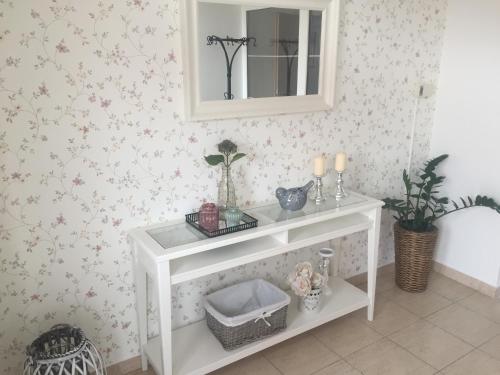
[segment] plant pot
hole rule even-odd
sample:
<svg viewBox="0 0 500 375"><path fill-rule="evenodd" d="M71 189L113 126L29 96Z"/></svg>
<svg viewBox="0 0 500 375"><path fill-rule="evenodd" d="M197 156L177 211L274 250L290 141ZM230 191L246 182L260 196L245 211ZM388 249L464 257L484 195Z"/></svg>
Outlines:
<svg viewBox="0 0 500 375"><path fill-rule="evenodd" d="M438 231L435 226L430 232L416 232L408 230L402 227L396 222L394 226L395 257L396 273L395 277L397 286L405 291L415 293L422 292L427 289L429 275L432 268L433 255L438 235Z"/></svg>

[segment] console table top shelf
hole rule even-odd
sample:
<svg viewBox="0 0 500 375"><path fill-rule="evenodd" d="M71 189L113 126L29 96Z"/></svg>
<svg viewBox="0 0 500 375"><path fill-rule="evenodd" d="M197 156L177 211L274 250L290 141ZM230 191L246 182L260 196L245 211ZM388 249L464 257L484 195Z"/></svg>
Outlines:
<svg viewBox="0 0 500 375"><path fill-rule="evenodd" d="M294 212L283 211L277 202L247 209L244 211L258 219L258 227L252 229L213 238L208 238L193 228L182 219L174 220L159 224L134 229L128 233L133 239L147 248L153 258L158 262L179 258L232 244L287 231L307 225L317 223L373 208L381 207L384 202L350 191L348 196L338 203L332 195L321 205L317 205L309 199L303 210Z"/></svg>

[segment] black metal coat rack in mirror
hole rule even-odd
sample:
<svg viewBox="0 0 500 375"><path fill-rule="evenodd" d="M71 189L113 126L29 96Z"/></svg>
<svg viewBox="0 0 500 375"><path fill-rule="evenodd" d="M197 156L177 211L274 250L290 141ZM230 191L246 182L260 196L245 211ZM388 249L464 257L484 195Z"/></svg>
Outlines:
<svg viewBox="0 0 500 375"><path fill-rule="evenodd" d="M215 35L211 35L207 37L207 45L215 45L219 44L222 48L225 56L227 73L227 90L224 94L225 100L231 100L235 97L232 93L231 83L232 75L232 65L235 57L238 52L242 46L247 45L251 41L253 41L255 47L256 39L253 37L233 38L228 36L225 38L221 38ZM228 52L224 43L227 43L227 45L236 46L236 48L233 52L230 59Z"/></svg>
<svg viewBox="0 0 500 375"><path fill-rule="evenodd" d="M291 75L294 61L297 55L298 51L298 40L278 39L273 41L274 43L278 43L280 47L284 50L287 62L286 69L287 67L286 76L286 96L291 96Z"/></svg>

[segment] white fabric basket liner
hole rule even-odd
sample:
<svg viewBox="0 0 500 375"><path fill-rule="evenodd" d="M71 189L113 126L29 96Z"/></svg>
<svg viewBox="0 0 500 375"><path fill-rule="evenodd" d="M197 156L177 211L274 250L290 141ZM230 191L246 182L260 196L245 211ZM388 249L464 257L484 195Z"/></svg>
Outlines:
<svg viewBox="0 0 500 375"><path fill-rule="evenodd" d="M219 290L205 297L204 302L205 309L222 324L229 327L233 327L238 326L252 320L257 321L261 319L267 322L265 318L270 316L274 312L290 304L291 299L289 295L274 285L262 279L256 279L244 282Z"/></svg>

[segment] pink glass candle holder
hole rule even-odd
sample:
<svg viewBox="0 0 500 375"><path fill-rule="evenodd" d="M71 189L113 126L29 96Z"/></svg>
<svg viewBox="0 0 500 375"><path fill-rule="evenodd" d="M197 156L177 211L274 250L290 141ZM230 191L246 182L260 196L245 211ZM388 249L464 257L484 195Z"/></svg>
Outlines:
<svg viewBox="0 0 500 375"><path fill-rule="evenodd" d="M219 210L215 203L205 203L200 207L199 214L199 225L205 229L211 232L219 229Z"/></svg>

